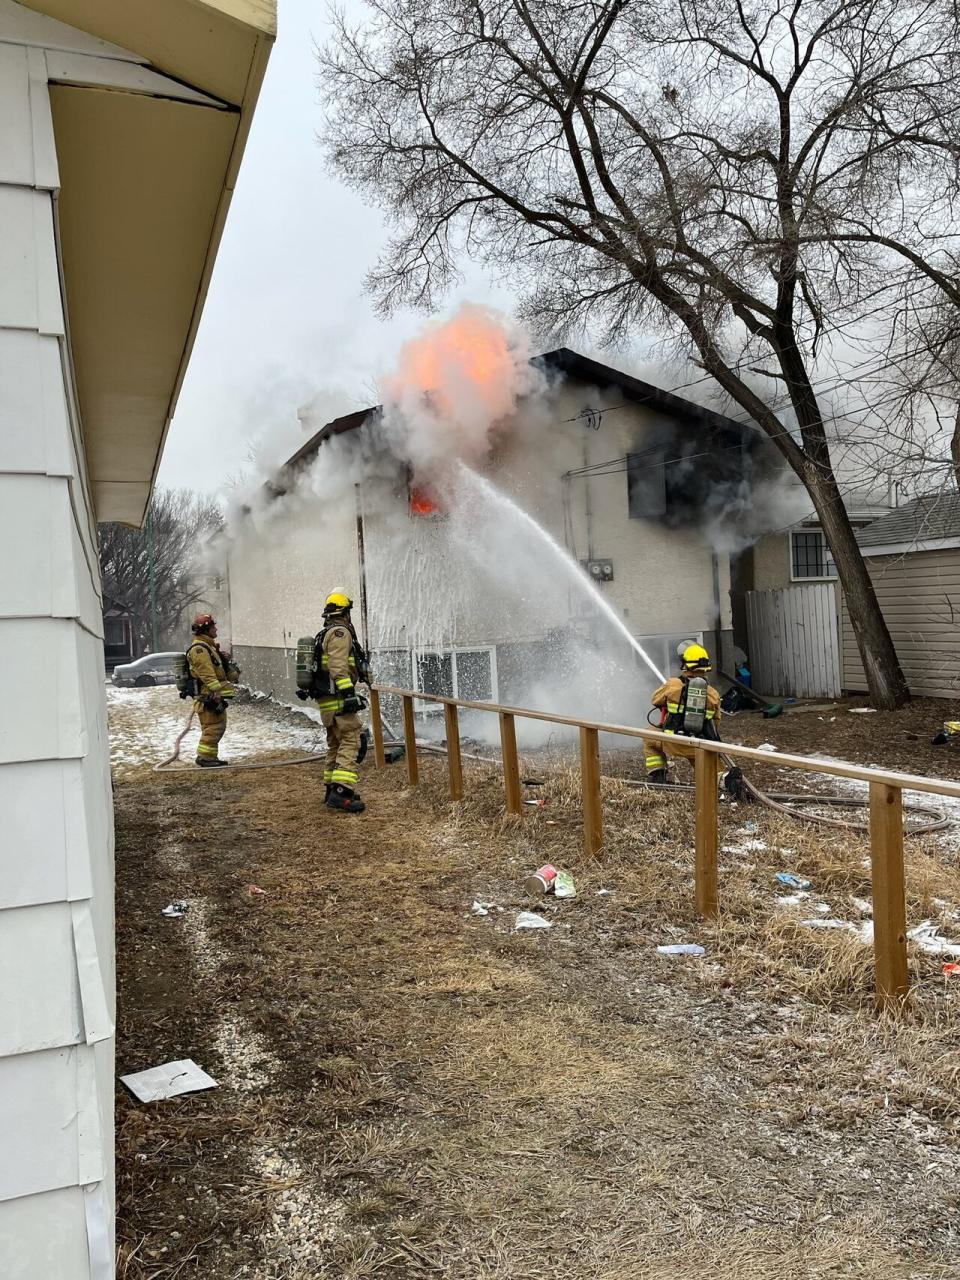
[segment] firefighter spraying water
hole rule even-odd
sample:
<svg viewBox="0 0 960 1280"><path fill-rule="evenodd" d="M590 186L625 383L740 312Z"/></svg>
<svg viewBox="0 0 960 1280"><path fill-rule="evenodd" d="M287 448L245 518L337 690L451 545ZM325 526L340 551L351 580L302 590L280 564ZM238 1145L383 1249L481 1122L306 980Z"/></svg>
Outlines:
<svg viewBox="0 0 960 1280"><path fill-rule="evenodd" d="M653 708L659 713L657 728L668 734L684 737L720 741L721 697L706 678L712 667L708 651L697 643L682 643L678 649L682 673L665 681L652 695ZM648 781L655 784L669 784L671 780L667 757L694 758L694 747L683 744L666 744L645 739L645 761ZM732 766L724 776L724 788L737 798L749 799L740 769Z"/></svg>

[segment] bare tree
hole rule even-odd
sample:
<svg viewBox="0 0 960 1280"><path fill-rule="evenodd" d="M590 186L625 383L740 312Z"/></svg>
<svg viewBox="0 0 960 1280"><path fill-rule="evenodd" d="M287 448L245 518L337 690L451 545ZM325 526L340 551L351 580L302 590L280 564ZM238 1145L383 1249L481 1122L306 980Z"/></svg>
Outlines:
<svg viewBox="0 0 960 1280"><path fill-rule="evenodd" d="M152 496L147 520L141 529L115 523L100 524L100 559L105 594L126 606L132 617L141 650L149 650L152 630L151 597L155 600L157 633L160 645L173 642L184 610L203 597L205 586L198 574L206 545L224 523L220 508L212 498L185 490L156 490Z"/></svg>
<svg viewBox="0 0 960 1280"><path fill-rule="evenodd" d="M430 307L456 277L464 251L520 284L527 318L556 334L585 326L611 340L639 328L674 335L724 392L774 443L806 488L831 547L875 704L899 706L909 693L849 519L830 453L831 410L817 386L836 339L876 314L875 297L889 286L903 297L923 266L910 259L913 212L942 132L936 114L955 92L956 61L950 3L905 4L900 0L656 0L369 0L370 20L354 30L338 15L335 37L321 57L328 102L327 149L335 170L390 213L399 230L369 282L385 312L402 303Z"/></svg>

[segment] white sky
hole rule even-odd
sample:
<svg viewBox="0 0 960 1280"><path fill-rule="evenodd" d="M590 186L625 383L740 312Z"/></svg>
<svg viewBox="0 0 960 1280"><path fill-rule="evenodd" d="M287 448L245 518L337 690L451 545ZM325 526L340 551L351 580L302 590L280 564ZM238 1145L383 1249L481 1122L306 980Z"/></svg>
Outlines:
<svg viewBox="0 0 960 1280"><path fill-rule="evenodd" d="M251 441L267 433L277 462L297 447L296 407L319 395L332 416L374 401L374 380L389 367L399 346L425 323L422 315L406 312L385 323L375 315L362 283L389 234L378 211L365 207L358 196L326 173L316 134L322 121L314 46L327 40L325 0L279 0L279 31L252 126L196 343L158 474L160 485L218 491L245 466ZM462 297L510 309L510 297L474 268L462 287L446 301L451 308ZM347 0L347 11L362 14L361 0Z"/></svg>

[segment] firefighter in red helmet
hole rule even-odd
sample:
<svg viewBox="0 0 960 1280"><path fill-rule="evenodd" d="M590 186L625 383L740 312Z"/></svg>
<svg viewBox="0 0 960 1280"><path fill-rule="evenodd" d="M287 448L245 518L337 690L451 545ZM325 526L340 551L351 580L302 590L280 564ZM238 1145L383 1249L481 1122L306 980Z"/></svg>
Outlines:
<svg viewBox="0 0 960 1280"><path fill-rule="evenodd" d="M190 674L194 681L194 705L201 727L201 736L197 749L196 764L201 767L220 767L226 764L219 756L219 744L226 730L227 720L226 707L236 692L234 682L239 676L239 671L229 655L221 653L217 640L216 620L209 614L198 614L191 626L194 638L186 652Z"/></svg>

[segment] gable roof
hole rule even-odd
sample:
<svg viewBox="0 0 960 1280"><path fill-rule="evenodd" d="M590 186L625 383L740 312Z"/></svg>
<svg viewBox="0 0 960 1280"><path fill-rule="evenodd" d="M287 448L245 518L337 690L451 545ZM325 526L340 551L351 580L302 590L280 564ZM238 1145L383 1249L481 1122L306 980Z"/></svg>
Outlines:
<svg viewBox="0 0 960 1280"><path fill-rule="evenodd" d="M721 433L735 432L739 436L752 429L748 425L734 420L676 394L564 347L533 357L530 363L543 369L551 381L558 382L564 377L603 389L613 388L629 401L646 405L689 425ZM327 439L359 428L382 412L382 405L377 405L345 415L325 424L288 459L283 468L295 468L312 457Z"/></svg>
<svg viewBox="0 0 960 1280"><path fill-rule="evenodd" d="M858 534L858 542L863 550L890 554L894 551L929 550L941 545L960 545L960 491L927 493L907 503L863 528Z"/></svg>

